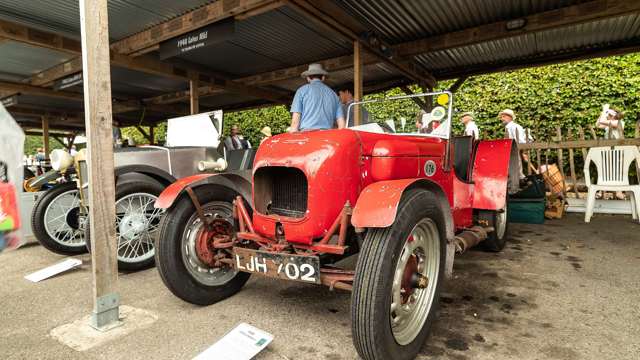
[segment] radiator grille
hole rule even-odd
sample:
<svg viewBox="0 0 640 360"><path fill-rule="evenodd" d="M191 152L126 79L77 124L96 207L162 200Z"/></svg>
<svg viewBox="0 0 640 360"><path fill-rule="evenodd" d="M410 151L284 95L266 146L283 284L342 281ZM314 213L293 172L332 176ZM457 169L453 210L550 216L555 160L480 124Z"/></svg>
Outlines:
<svg viewBox="0 0 640 360"><path fill-rule="evenodd" d="M263 167L257 171L254 178L256 195L255 197L258 210L266 214L275 214L283 216L298 218L304 217L307 209L307 200L308 196L307 181L306 177L300 169L283 167Z"/></svg>

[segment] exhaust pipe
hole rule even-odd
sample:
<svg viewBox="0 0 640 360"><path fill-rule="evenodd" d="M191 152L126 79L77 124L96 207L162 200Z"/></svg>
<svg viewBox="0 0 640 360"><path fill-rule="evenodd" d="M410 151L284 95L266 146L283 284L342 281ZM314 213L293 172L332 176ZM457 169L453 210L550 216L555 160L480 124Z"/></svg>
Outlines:
<svg viewBox="0 0 640 360"><path fill-rule="evenodd" d="M454 242L456 249L456 253L463 253L476 245L487 238L489 232L494 231L494 227L488 227L474 226L468 229L467 229L458 235L454 237Z"/></svg>

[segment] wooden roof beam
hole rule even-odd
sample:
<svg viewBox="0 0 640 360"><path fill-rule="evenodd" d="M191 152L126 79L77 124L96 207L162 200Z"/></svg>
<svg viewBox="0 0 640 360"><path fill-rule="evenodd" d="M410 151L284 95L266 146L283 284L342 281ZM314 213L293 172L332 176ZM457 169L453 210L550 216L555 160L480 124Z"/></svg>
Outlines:
<svg viewBox="0 0 640 360"><path fill-rule="evenodd" d="M0 19L0 38L7 40L17 41L40 47L43 47L72 54L80 54L80 42L66 37L51 33L42 31L25 26Z"/></svg>

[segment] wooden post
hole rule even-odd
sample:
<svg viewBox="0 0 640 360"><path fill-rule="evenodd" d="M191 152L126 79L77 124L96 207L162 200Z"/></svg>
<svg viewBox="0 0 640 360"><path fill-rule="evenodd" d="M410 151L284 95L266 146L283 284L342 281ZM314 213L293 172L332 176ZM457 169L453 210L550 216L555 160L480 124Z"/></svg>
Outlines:
<svg viewBox="0 0 640 360"><path fill-rule="evenodd" d="M363 64L363 60L362 47L359 41L354 41L354 84L354 88L353 93L355 102L361 101L363 96L363 74L362 70ZM361 124L362 120L361 118L362 116L360 109L360 105L355 105L353 109L354 118L352 123L356 126ZM344 114L345 120L348 114Z"/></svg>
<svg viewBox="0 0 640 360"><path fill-rule="evenodd" d="M49 129L49 122L47 117L43 115L42 120L43 140L43 144L45 159L49 159L49 155L51 150L50 148Z"/></svg>
<svg viewBox="0 0 640 360"><path fill-rule="evenodd" d="M579 137L581 141L585 141L585 136L583 128L580 125L578 128L579 133ZM586 159L587 155L587 151L585 148L581 148L583 159Z"/></svg>
<svg viewBox="0 0 640 360"><path fill-rule="evenodd" d="M149 134L151 142L150 145L154 145L155 143L155 135L154 128L155 130L155 125L151 125L149 128Z"/></svg>
<svg viewBox="0 0 640 360"><path fill-rule="evenodd" d="M529 150L528 149L526 153L527 155L527 175L531 175L532 174L531 157L531 151ZM525 132L526 132L526 137L527 141L531 138L531 134L530 129L527 128Z"/></svg>
<svg viewBox="0 0 640 360"><path fill-rule="evenodd" d="M193 114L198 114L199 112L199 91L198 93L199 85L199 79L195 78L189 81L190 89L190 112L193 116Z"/></svg>
<svg viewBox="0 0 640 360"><path fill-rule="evenodd" d="M562 148L557 150L558 156L558 167L562 176L563 180L563 185L562 194L565 195L566 177L564 171L564 165L563 152ZM562 132L560 126L557 126L556 131L557 129L557 141L560 142L562 141Z"/></svg>
<svg viewBox="0 0 640 360"><path fill-rule="evenodd" d="M94 307L90 325L99 330L107 330L119 324L119 296L116 291L118 274L116 253L115 204L114 164L112 132L112 109L107 0L80 0L80 14L84 92L84 108L86 129L88 140L89 212L92 247L93 291Z"/></svg>
<svg viewBox="0 0 640 360"><path fill-rule="evenodd" d="M576 196L576 200L580 198L577 186L577 178L575 169L573 148L569 148L569 159L570 171L573 184L574 192ZM572 136L572 132L570 128L568 130L568 136L569 140L573 140Z"/></svg>
<svg viewBox="0 0 640 360"><path fill-rule="evenodd" d="M593 140L597 139L597 135L595 130L593 126L591 125L590 124L589 129Z"/></svg>

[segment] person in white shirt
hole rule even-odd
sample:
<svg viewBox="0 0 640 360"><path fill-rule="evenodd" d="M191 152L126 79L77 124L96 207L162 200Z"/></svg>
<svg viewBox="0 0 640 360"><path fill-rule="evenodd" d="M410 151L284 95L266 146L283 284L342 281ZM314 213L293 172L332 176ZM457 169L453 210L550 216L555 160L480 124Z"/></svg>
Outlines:
<svg viewBox="0 0 640 360"><path fill-rule="evenodd" d="M624 139L624 122L622 119L622 113L614 109L611 109L608 104L605 104L601 113L596 123L597 127L605 130L605 139Z"/></svg>
<svg viewBox="0 0 640 360"><path fill-rule="evenodd" d="M475 140L479 140L480 136L479 135L479 129L476 124L474 120L473 114L470 112L464 112L460 117L460 121L465 125L464 134L466 136L472 136Z"/></svg>
<svg viewBox="0 0 640 360"><path fill-rule="evenodd" d="M515 122L516 116L513 110L509 109L505 109L499 113L499 117L505 127L505 138L514 140L517 143L527 143L527 137L524 128L520 125ZM519 175L521 179L525 178L523 171L521 162L519 160ZM521 153L521 158L528 163L529 161L528 155L524 153Z"/></svg>
<svg viewBox="0 0 640 360"><path fill-rule="evenodd" d="M505 127L505 138L512 139L518 143L527 143L527 137L524 128L520 125L515 122L516 117L514 111L510 109L505 109L499 113L499 117Z"/></svg>

